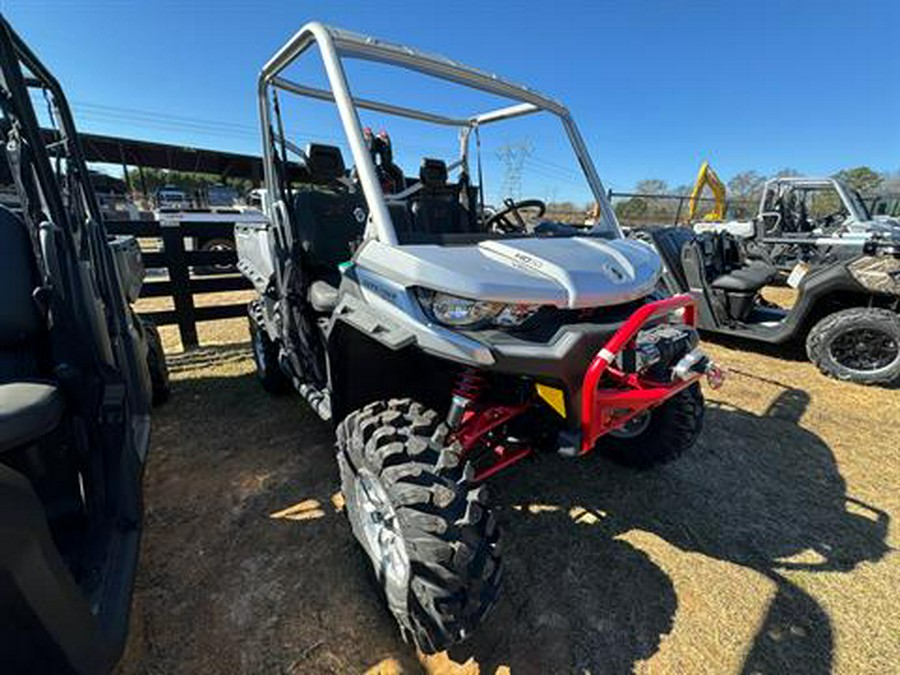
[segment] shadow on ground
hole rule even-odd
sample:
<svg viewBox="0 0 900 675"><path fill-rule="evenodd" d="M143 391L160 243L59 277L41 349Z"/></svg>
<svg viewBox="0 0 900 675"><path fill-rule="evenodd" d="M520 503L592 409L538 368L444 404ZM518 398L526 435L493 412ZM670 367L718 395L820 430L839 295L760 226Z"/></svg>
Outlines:
<svg viewBox="0 0 900 675"><path fill-rule="evenodd" d="M473 656L485 674L504 664L514 673L625 673L660 650L662 637L674 630L681 602L670 574L628 536L648 532L671 548L748 569L772 582L775 592L742 666L746 672L828 672L834 641L826 612L784 576L789 570L844 570L885 555L886 514L849 498L829 447L797 424L808 402L804 391L786 390L762 417L712 402L708 408L705 433L691 455L668 467L635 474L595 456L576 461L543 455L498 477L490 486L504 532L506 572L503 597L481 631L450 653L459 662ZM385 659L395 659L404 673L420 670L410 648L403 645L371 582L369 570L333 497L338 489L330 429L312 417L297 397L269 398L262 393L252 374L176 380L172 402L158 414L147 480L147 518L130 645L121 673L357 673Z"/></svg>
<svg viewBox="0 0 900 675"><path fill-rule="evenodd" d="M788 363L797 362L807 362L808 358L803 340L794 340L778 344L772 344L749 338L706 331L701 331L702 341L707 342L738 351L758 354L780 359Z"/></svg>

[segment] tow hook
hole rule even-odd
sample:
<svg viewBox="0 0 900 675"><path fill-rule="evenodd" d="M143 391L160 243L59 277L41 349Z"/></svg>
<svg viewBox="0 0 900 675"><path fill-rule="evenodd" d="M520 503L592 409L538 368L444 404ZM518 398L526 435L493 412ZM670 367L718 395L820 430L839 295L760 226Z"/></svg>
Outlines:
<svg viewBox="0 0 900 675"><path fill-rule="evenodd" d="M707 382L711 388L715 390L720 388L724 383L726 376L725 371L712 361L710 360L705 371Z"/></svg>
<svg viewBox="0 0 900 675"><path fill-rule="evenodd" d="M701 348L696 347L680 359L673 368L673 376L684 381L688 379L694 373L704 374L710 387L714 389L720 388L724 382L725 374L723 370L717 365L703 352Z"/></svg>

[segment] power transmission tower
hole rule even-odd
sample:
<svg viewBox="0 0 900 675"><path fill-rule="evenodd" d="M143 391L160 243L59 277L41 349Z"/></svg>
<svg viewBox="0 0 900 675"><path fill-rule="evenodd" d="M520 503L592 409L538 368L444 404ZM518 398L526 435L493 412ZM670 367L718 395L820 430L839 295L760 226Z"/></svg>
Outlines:
<svg viewBox="0 0 900 675"><path fill-rule="evenodd" d="M525 140L514 143L508 143L500 147L497 151L497 156L504 165L504 175L500 190L500 201L507 197L517 201L520 197L523 166L526 160L532 153L533 149L530 141Z"/></svg>

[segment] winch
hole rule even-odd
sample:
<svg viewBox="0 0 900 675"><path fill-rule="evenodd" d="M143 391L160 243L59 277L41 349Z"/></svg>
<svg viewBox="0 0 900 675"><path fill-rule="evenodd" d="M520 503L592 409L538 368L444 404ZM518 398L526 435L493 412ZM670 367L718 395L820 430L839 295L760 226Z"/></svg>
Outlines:
<svg viewBox="0 0 900 675"><path fill-rule="evenodd" d="M655 381L669 381L673 379L676 365L696 348L699 342L699 336L694 328L683 325L660 325L649 329L640 331L635 338L633 348L622 350L617 359L617 366L625 373L638 373Z"/></svg>

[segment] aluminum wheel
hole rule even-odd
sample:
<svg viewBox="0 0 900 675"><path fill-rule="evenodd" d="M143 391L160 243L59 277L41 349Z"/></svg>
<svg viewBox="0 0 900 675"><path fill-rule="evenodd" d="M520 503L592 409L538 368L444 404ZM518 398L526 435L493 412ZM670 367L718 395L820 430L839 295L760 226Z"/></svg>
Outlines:
<svg viewBox="0 0 900 675"><path fill-rule="evenodd" d="M356 498L359 509L361 523L368 550L379 573L387 584L402 588L409 582L410 564L399 521L387 493L375 476L365 469L360 469L355 485Z"/></svg>
<svg viewBox="0 0 900 675"><path fill-rule="evenodd" d="M619 428L609 432L609 435L618 438L627 439L634 438L640 435L646 430L650 423L651 415L651 411L646 411L634 417Z"/></svg>
<svg viewBox="0 0 900 675"><path fill-rule="evenodd" d="M829 352L834 361L851 370L860 371L876 371L887 367L894 363L900 356L900 346L893 336L885 332L866 327L848 330L836 336L829 346Z"/></svg>
<svg viewBox="0 0 900 675"><path fill-rule="evenodd" d="M207 242L203 245L201 250L212 252L228 252L235 251L235 246L233 242L227 239L214 239ZM222 273L234 271L236 266L230 263L216 263L205 268L208 273Z"/></svg>

